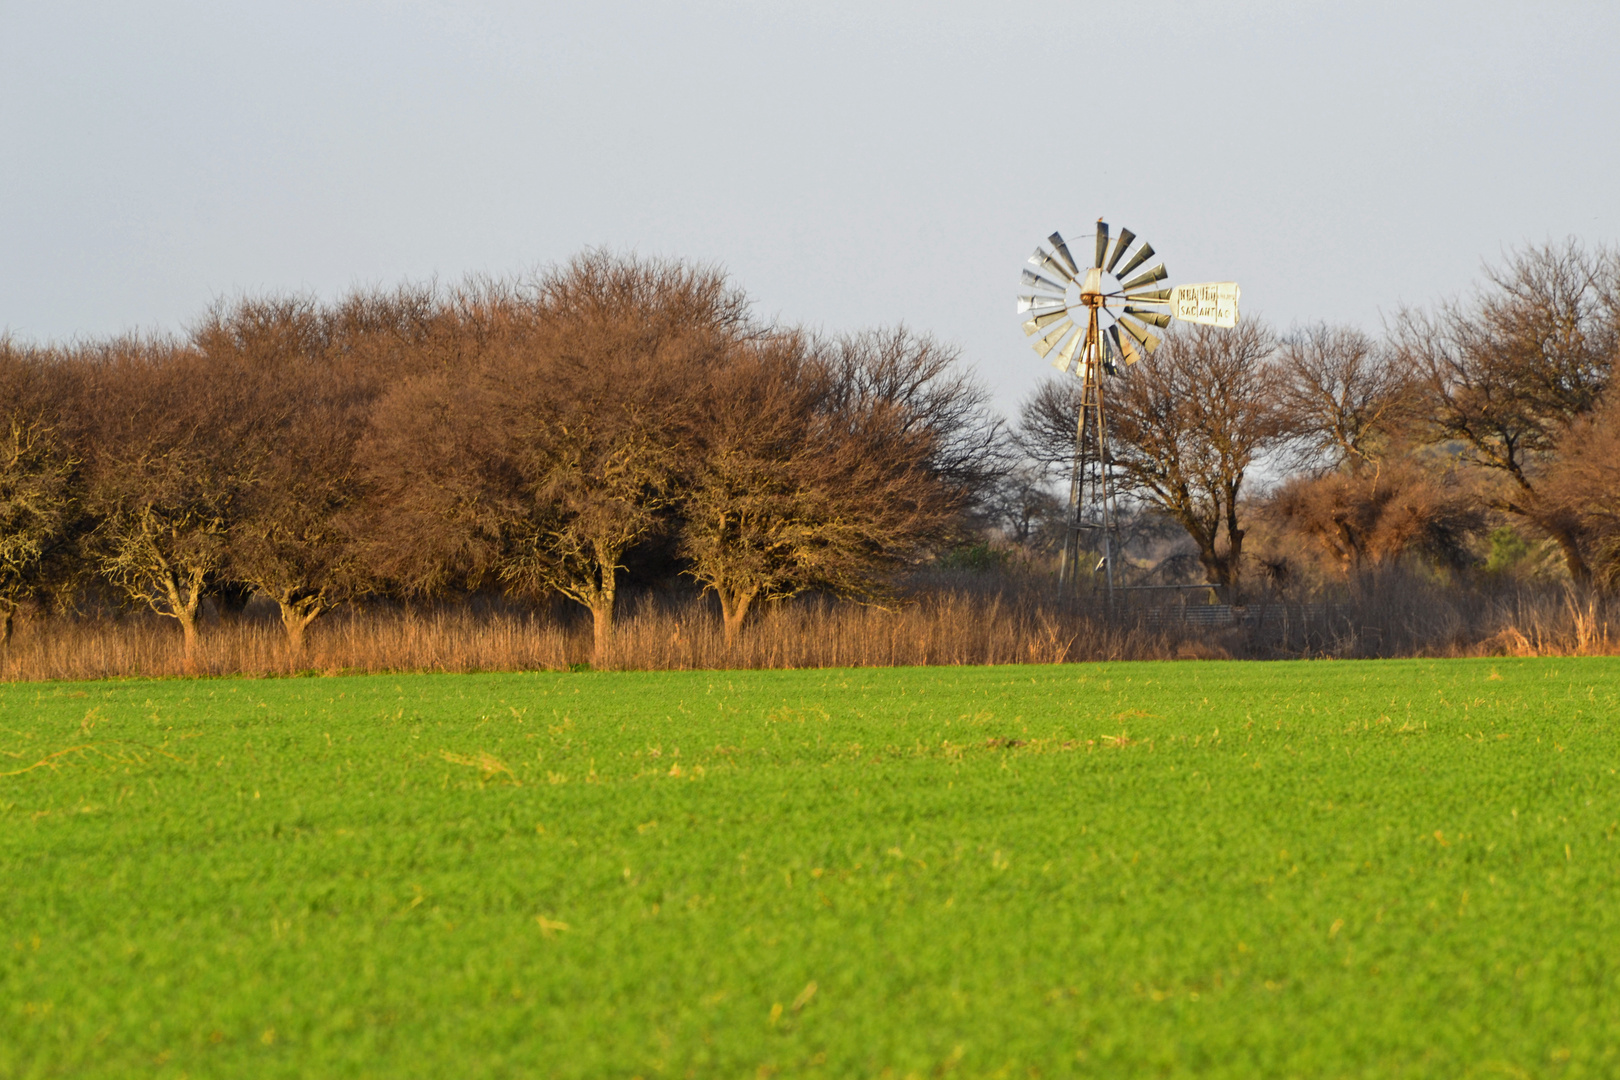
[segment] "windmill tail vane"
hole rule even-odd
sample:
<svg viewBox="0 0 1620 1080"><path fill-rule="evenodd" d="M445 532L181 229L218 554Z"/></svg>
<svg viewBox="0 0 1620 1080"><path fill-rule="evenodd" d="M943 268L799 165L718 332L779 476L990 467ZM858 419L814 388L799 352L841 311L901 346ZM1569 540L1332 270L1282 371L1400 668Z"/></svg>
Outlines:
<svg viewBox="0 0 1620 1080"><path fill-rule="evenodd" d="M1110 610L1114 602L1117 537L1112 461L1108 451L1103 375L1117 375L1156 351L1163 340L1153 332L1178 321L1230 328L1238 324L1241 290L1234 281L1163 286L1169 274L1163 261L1154 262L1155 248L1127 227L1112 235L1109 224L1098 218L1089 265L1082 266L1062 234L1055 231L1027 260L1035 269L1023 269L1017 311L1034 350L1060 371L1077 376L1081 381L1069 505L1069 522L1059 577L1066 586L1078 584L1083 542L1094 542L1101 553L1096 569L1104 573Z"/></svg>

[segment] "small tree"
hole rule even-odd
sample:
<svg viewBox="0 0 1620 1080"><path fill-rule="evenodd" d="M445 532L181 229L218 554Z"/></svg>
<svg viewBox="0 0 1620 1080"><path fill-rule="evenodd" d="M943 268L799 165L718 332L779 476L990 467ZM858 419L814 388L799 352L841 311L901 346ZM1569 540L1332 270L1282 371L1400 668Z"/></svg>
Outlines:
<svg viewBox="0 0 1620 1080"><path fill-rule="evenodd" d="M1326 554L1341 575L1384 566L1413 551L1438 563L1455 567L1469 561L1468 542L1484 526L1475 491L1457 472L1453 459L1413 445L1414 385L1411 369L1380 342L1353 328L1318 325L1291 334L1283 341L1276 366L1278 406L1293 440L1294 458L1305 470L1286 478L1265 506L1293 534L1304 537Z"/></svg>
<svg viewBox="0 0 1620 1080"><path fill-rule="evenodd" d="M1341 576L1388 566L1409 553L1419 554L1439 565L1460 569L1471 561L1469 543L1487 524L1477 493L1458 473L1453 462L1428 460L1422 453L1402 454L1381 459L1376 466L1288 477L1266 502L1266 510L1296 535L1307 538L1331 559Z"/></svg>

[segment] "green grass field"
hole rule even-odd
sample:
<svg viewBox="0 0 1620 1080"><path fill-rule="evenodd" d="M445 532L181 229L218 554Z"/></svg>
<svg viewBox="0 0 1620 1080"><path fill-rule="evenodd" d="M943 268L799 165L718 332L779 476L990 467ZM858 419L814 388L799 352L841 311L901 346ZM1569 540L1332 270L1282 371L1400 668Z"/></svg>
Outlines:
<svg viewBox="0 0 1620 1080"><path fill-rule="evenodd" d="M839 671L415 676L0 686L0 1077L745 1077L784 1076L1617 1077L1620 1057L1620 660L1172 663Z"/></svg>

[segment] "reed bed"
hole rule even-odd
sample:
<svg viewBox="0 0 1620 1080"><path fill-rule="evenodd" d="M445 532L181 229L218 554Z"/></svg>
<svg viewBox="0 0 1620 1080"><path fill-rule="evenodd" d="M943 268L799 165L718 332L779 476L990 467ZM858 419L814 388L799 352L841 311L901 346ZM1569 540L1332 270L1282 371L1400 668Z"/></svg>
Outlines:
<svg viewBox="0 0 1620 1080"><path fill-rule="evenodd" d="M1457 589L1392 577L1360 582L1336 596L1299 602L1277 597L1239 609L1231 625L1202 625L1181 621L1174 610L1134 606L1107 614L1098 604L1058 598L1027 583L986 581L929 591L893 610L812 598L764 607L729 646L714 606L700 597L644 598L628 605L603 656L593 656L589 619L563 606L528 608L502 602L411 608L375 605L338 611L312 626L304 654L290 655L279 623L265 611L209 619L193 656L186 657L176 625L149 612L110 617L38 617L21 620L12 642L0 652L0 678L11 681L231 675L274 676L374 672L564 670L584 666L621 670L763 669L1045 663L1110 660L1612 655L1620 653L1620 629L1602 601L1557 588Z"/></svg>

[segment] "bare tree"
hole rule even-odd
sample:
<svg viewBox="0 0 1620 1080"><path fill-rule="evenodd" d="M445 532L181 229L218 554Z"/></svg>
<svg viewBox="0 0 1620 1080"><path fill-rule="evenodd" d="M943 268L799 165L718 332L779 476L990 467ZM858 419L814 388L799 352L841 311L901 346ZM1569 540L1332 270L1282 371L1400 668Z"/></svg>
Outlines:
<svg viewBox="0 0 1620 1080"><path fill-rule="evenodd" d="M364 495L354 450L381 378L373 352L388 345L398 333L386 311L393 298L361 295L326 310L309 298L244 299L218 307L193 331L193 343L216 374L240 380L246 391L245 407L254 418L251 451L255 465L251 480L240 488L229 528L226 571L234 578L277 602L291 657L302 655L307 628L323 613L365 586L349 516Z"/></svg>
<svg viewBox="0 0 1620 1080"><path fill-rule="evenodd" d="M201 354L170 342L125 340L110 344L81 359L93 369L86 381L84 408L92 414L93 432L86 456L88 507L97 520L93 546L98 571L131 599L180 624L188 663L195 653L198 614L204 593L225 567L228 533L241 491L253 478L251 420L242 383L213 368Z"/></svg>
<svg viewBox="0 0 1620 1080"><path fill-rule="evenodd" d="M873 414L877 410L893 411L901 434L919 433L930 446L929 470L971 498L983 491L1012 466L1004 422L989 406L990 392L961 365L959 351L925 334L915 334L903 326L840 337L817 347L833 378L831 409L853 416Z"/></svg>
<svg viewBox="0 0 1620 1080"><path fill-rule="evenodd" d="M1471 463L1506 478L1505 490L1492 500L1495 509L1522 519L1557 542L1573 581L1583 585L1591 579L1578 517L1541 498L1540 479L1566 430L1595 408L1611 377L1620 338L1620 257L1606 249L1591 252L1574 241L1525 249L1512 255L1502 269L1487 268L1487 283L1468 302L1450 301L1433 314L1404 310L1397 321L1396 334L1401 356L1421 376L1423 415L1437 439L1461 443Z"/></svg>
<svg viewBox="0 0 1620 1080"><path fill-rule="evenodd" d="M1110 438L1123 489L1155 506L1181 526L1193 540L1208 580L1235 595L1239 584L1245 532L1242 523L1244 485L1258 457L1280 445L1289 432L1276 399L1274 366L1275 336L1262 322L1248 321L1233 329L1180 325L1167 334L1160 348L1107 385L1106 401ZM1023 406L1021 424L1022 443L1035 460L1062 465L1072 454L1079 395L1078 380L1048 380Z"/></svg>
<svg viewBox="0 0 1620 1080"><path fill-rule="evenodd" d="M1308 471L1288 477L1265 504L1268 511L1286 528L1316 544L1342 575L1384 566L1413 551L1443 565L1460 566L1469 561L1468 542L1484 525L1475 490L1457 474L1454 460L1413 445L1414 386L1411 370L1388 347L1355 328L1318 325L1291 333L1282 343L1277 364L1277 404L1294 439L1295 461Z"/></svg>
<svg viewBox="0 0 1620 1080"><path fill-rule="evenodd" d="M1061 531L1064 527L1064 506L1052 489L1048 468L1031 461L1027 461L1008 470L991 488L987 496L980 501L976 509L983 520L1003 537L1028 553L1050 553L1062 546Z"/></svg>
<svg viewBox="0 0 1620 1080"><path fill-rule="evenodd" d="M695 464L684 478L682 550L691 563L690 573L719 596L728 645L757 599L781 600L814 587L867 601L885 597L891 572L914 561L949 529L965 502L967 485L937 465L943 454L956 470L975 467L957 446L942 452L938 443L955 435L916 417L907 405L929 400L939 413L958 405L926 383L914 384L912 395L851 391L851 382L863 376L861 355L839 349L830 365L793 334L741 346L700 396L692 440ZM971 383L956 382L948 375L958 394L970 393Z"/></svg>
<svg viewBox="0 0 1620 1080"><path fill-rule="evenodd" d="M601 656L611 633L624 554L665 524L663 510L673 502L682 438L695 388L728 356L735 341L751 333L746 300L717 270L670 262L638 261L592 251L541 277L534 287L537 336L533 347L507 351L493 368L512 439L512 457L529 500L528 513L508 524L512 545L500 576L518 588L557 591L591 610L596 655Z"/></svg>

